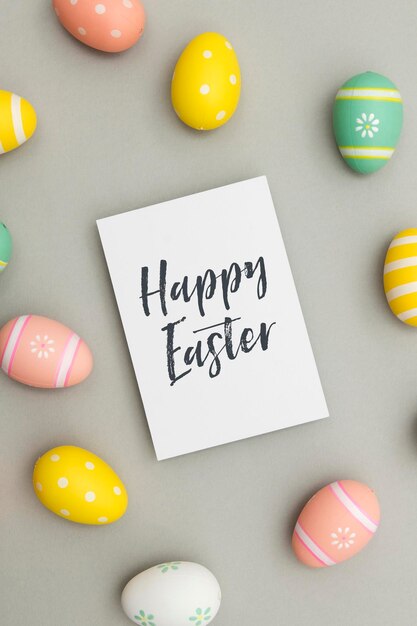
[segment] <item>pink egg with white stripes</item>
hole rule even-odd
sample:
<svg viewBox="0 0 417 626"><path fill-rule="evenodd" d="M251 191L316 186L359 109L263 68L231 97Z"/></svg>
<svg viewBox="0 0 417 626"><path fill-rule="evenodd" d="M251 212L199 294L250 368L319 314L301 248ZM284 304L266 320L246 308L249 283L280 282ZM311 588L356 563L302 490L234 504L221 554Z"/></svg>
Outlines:
<svg viewBox="0 0 417 626"><path fill-rule="evenodd" d="M311 498L304 507L297 521L292 538L292 547L298 559L305 565L316 568L334 565L350 558L362 550L372 538L378 527L380 519L380 507L374 491L364 484L353 480L338 480L324 487Z"/></svg>
<svg viewBox="0 0 417 626"><path fill-rule="evenodd" d="M133 46L141 36L144 30L145 22L145 12L140 0L52 0L52 4L59 20L66 30L77 39L88 46L106 52L121 52Z"/></svg>
<svg viewBox="0 0 417 626"><path fill-rule="evenodd" d="M93 358L90 350L84 341L74 332L59 322L38 315L23 315L8 322L0 331L0 367L9 377L21 383L35 387L46 388L59 388L72 386L81 382L90 375L93 365Z"/></svg>

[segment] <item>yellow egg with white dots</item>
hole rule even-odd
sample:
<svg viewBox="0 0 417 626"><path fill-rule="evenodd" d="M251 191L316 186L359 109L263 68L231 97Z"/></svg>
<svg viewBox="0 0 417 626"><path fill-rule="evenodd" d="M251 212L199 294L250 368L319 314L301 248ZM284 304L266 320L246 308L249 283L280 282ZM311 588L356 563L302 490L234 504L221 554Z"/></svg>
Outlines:
<svg viewBox="0 0 417 626"><path fill-rule="evenodd" d="M101 525L109 524L117 520L125 513L128 502L127 492L121 480L110 466L96 455L89 451L79 447L66 445L54 448L42 455L35 464L33 475L33 487L38 498L45 507L57 515L71 521L84 524Z"/></svg>
<svg viewBox="0 0 417 626"><path fill-rule="evenodd" d="M227 122L235 112L240 98L241 78L238 60L232 45L227 38L220 34L211 32L207 32L197 36L188 44L180 56L176 65L172 79L171 94L173 108L180 119L189 126L198 130L210 130L221 126Z"/></svg>

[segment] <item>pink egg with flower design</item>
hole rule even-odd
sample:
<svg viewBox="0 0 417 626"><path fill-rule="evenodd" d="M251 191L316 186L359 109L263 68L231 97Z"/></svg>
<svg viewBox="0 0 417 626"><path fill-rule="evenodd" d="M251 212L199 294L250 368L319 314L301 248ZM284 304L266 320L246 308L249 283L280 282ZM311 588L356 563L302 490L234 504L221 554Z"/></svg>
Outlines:
<svg viewBox="0 0 417 626"><path fill-rule="evenodd" d="M0 367L9 377L17 381L34 387L49 388L58 388L72 386L81 382L90 375L93 365L93 357L86 343L74 332L59 322L41 316L31 315L23 315L8 322L0 331Z"/></svg>
<svg viewBox="0 0 417 626"><path fill-rule="evenodd" d="M380 509L376 495L367 485L351 480L340 480L327 485L320 490L307 502L298 519L293 533L292 546L297 558L305 565L316 568L334 565L350 558L362 550L372 538L378 527L380 519Z"/></svg>
<svg viewBox="0 0 417 626"><path fill-rule="evenodd" d="M133 46L142 35L145 24L145 12L140 0L52 0L53 7L59 20L66 30L72 34L76 39L93 48L107 52L121 52Z"/></svg>

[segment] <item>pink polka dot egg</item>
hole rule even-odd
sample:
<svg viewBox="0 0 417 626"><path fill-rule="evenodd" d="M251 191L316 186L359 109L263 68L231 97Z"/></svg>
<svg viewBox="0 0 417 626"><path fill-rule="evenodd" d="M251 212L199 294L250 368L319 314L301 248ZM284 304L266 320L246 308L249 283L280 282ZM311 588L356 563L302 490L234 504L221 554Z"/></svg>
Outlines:
<svg viewBox="0 0 417 626"><path fill-rule="evenodd" d="M107 52L121 52L133 46L142 35L145 24L145 12L140 0L52 0L53 7L59 20L66 30L72 34L78 40L95 49Z"/></svg>
<svg viewBox="0 0 417 626"><path fill-rule="evenodd" d="M297 521L292 538L292 546L296 556L304 564L313 568L318 568L335 565L352 557L362 550L373 537L378 528L380 517L380 510L378 501L374 492L366 485L353 480L338 480L324 487L311 498L304 507Z"/></svg>
<svg viewBox="0 0 417 626"><path fill-rule="evenodd" d="M23 315L9 321L0 330L0 367L7 376L19 382L30 386L44 388L58 388L72 386L81 382L90 375L93 365L93 357L87 345L77 334L61 323L42 316L32 315Z"/></svg>

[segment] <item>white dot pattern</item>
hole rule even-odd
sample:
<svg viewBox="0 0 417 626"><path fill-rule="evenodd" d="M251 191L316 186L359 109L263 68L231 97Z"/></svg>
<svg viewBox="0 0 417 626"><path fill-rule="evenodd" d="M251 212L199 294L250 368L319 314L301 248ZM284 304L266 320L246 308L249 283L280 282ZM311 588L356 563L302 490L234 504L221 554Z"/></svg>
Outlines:
<svg viewBox="0 0 417 626"><path fill-rule="evenodd" d="M133 2L132 4L131 0L123 0L123 5L127 8L132 8L133 6Z"/></svg>
<svg viewBox="0 0 417 626"><path fill-rule="evenodd" d="M78 0L70 0L70 4L74 6L77 4Z"/></svg>
<svg viewBox="0 0 417 626"><path fill-rule="evenodd" d="M87 33L86 29L82 27L79 27L78 30L79 34L82 35L86 35Z"/></svg>
<svg viewBox="0 0 417 626"><path fill-rule="evenodd" d="M241 77L239 65L234 52L232 44L225 37L211 33L200 36L193 61L193 65L197 79L193 87L185 73L173 77L172 102L173 108L182 121L198 130L207 130L217 128L227 122L232 116L238 104L241 85ZM190 87L198 101L194 102L184 95Z"/></svg>
<svg viewBox="0 0 417 626"><path fill-rule="evenodd" d="M121 32L121 31L117 29L113 29L110 34L111 34L112 37L116 38L120 38L122 33Z"/></svg>
<svg viewBox="0 0 417 626"><path fill-rule="evenodd" d="M127 502L127 495L123 484L113 470L91 452L74 446L59 446L51 449L39 458L34 468L32 484L33 491L42 504L67 521L89 524L104 525L109 524L123 515L125 511ZM116 0L120 6L123 0Z"/></svg>
<svg viewBox="0 0 417 626"><path fill-rule="evenodd" d="M106 11L106 7L102 4L97 4L95 7L95 12L100 15L105 13Z"/></svg>

